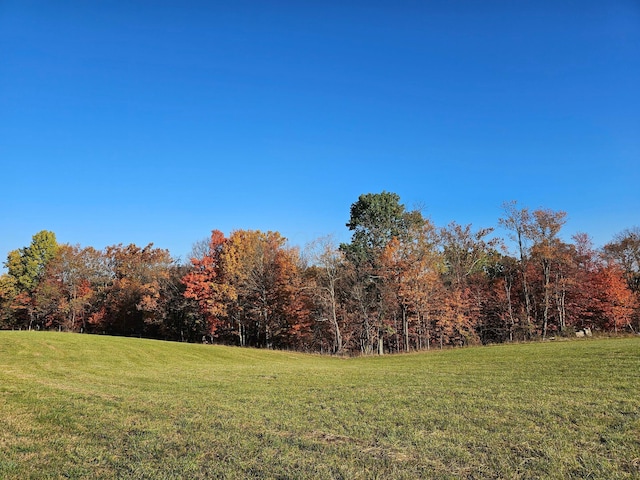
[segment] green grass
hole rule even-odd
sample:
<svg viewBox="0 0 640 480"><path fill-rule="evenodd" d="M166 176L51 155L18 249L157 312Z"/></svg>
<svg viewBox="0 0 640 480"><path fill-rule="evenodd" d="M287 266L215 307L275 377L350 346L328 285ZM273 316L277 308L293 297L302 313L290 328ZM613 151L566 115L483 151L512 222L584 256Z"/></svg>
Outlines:
<svg viewBox="0 0 640 480"><path fill-rule="evenodd" d="M419 478L640 478L640 338L589 340L473 348L395 356L341 359L292 353L73 334L36 332L0 332L0 478L320 478L356 479Z"/></svg>

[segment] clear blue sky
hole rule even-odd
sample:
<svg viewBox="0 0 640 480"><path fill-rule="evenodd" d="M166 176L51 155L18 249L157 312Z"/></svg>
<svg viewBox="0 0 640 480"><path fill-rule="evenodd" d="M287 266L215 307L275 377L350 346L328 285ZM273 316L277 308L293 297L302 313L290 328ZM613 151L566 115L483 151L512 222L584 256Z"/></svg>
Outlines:
<svg viewBox="0 0 640 480"><path fill-rule="evenodd" d="M278 230L296 245L329 234L348 241L349 206L363 193L386 191L397 192L408 208L419 204L439 227L453 220L476 227L496 226L503 201L516 199L524 206L568 211L565 238L578 231L587 231L599 246L623 229L640 223L640 3L632 0L497 2L457 1L314 1L310 2L68 1L2 0L0 6L0 254L27 245L38 230L53 230L61 242L101 248L116 243L154 244L182 257L214 228L227 233L234 229Z"/></svg>

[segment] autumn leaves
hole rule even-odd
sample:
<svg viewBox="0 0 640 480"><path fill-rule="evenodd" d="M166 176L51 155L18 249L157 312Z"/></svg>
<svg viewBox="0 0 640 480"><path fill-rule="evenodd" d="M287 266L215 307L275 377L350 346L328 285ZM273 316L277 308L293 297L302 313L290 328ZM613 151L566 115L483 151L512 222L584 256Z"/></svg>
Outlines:
<svg viewBox="0 0 640 480"><path fill-rule="evenodd" d="M492 228L476 229L453 222L440 229L418 211L408 211L395 193L362 194L351 207L348 227L352 233L351 242L338 245L329 238L320 239L302 250L288 245L281 233L239 229L226 236L216 229L186 265L173 260L166 249L117 245L100 250L57 243L53 232L38 232L29 246L10 252L5 263L8 272L0 276L0 328L47 329L142 336L183 341L203 341L258 347L341 353L372 353L401 352L453 345L538 339L571 334L574 330L589 327L597 331L638 331L640 324L638 304L640 293L640 236L637 228L624 231L601 250L595 249L585 233L566 241L561 236L566 214L546 209L530 210L512 202L504 205L504 216L498 221L512 241L512 254Z"/></svg>
<svg viewBox="0 0 640 480"><path fill-rule="evenodd" d="M207 321L211 335L226 342L271 348L310 348L310 326L311 297L305 293L306 287L303 282L302 267L298 250L287 246L285 238L276 232L267 232L240 230L233 232L228 239L218 230L212 232L208 250L202 257L192 259L193 269L183 277L183 281L186 286L185 297L195 300Z"/></svg>

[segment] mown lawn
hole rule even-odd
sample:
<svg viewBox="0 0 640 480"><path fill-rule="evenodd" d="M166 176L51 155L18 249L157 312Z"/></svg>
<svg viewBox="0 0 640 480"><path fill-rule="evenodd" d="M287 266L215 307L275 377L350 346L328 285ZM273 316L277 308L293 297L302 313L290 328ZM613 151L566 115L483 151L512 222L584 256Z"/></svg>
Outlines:
<svg viewBox="0 0 640 480"><path fill-rule="evenodd" d="M640 338L586 340L473 348L395 356L342 359L290 353L99 336L38 332L0 332L0 478L290 478L294 479L425 478L640 478Z"/></svg>

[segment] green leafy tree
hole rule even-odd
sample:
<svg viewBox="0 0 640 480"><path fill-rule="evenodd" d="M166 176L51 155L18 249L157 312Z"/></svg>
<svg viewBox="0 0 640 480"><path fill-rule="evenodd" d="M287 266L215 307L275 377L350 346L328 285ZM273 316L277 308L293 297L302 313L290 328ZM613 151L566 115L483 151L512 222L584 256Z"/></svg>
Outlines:
<svg viewBox="0 0 640 480"><path fill-rule="evenodd" d="M16 325L16 319L12 307L15 299L18 294L15 278L8 274L0 275L0 328L14 328Z"/></svg>
<svg viewBox="0 0 640 480"><path fill-rule="evenodd" d="M55 234L51 231L43 230L34 235L29 246L9 252L5 265L12 280L11 283L15 286L16 294L13 303L15 314L19 316L21 311L25 313L29 328L39 324L38 312L43 310L42 305L38 305L38 301L46 298L35 294L39 285L44 277L47 265L57 254L58 246Z"/></svg>
<svg viewBox="0 0 640 480"><path fill-rule="evenodd" d="M9 252L7 261L5 264L9 274L16 279L17 287L20 291L33 292L44 273L47 264L55 257L58 247L55 234L49 231L44 230L33 235L31 244L27 247Z"/></svg>
<svg viewBox="0 0 640 480"><path fill-rule="evenodd" d="M350 260L357 265L361 265L367 263L371 266L378 266L379 258L382 251L393 238L403 239L407 237L411 229L425 222L419 211L406 211L405 206L400 203L400 198L396 193L383 192L375 194L371 193L360 195L358 201L352 204L350 212L350 219L346 226L353 232L351 244L341 244L341 250L345 252Z"/></svg>
<svg viewBox="0 0 640 480"><path fill-rule="evenodd" d="M404 241L425 222L419 211L407 211L397 194L384 191L380 193L360 195L358 201L352 204L350 211L350 220L346 225L353 233L351 243L341 245L340 248L345 254L346 259L354 265L354 284L352 288L354 307L361 315L361 350L366 353L372 352L376 347L379 354L384 353L383 336L391 327L385 325L384 320L389 305L384 301L382 266L382 255L387 245L395 238Z"/></svg>

